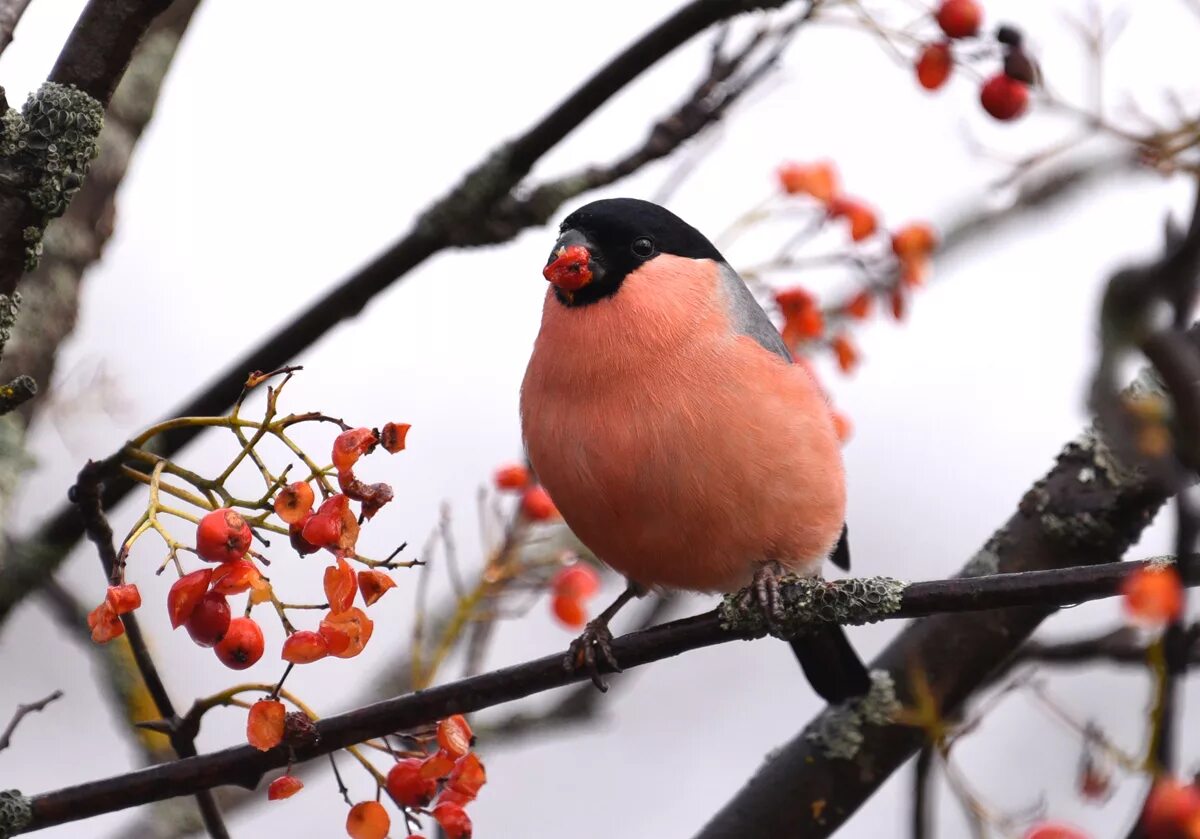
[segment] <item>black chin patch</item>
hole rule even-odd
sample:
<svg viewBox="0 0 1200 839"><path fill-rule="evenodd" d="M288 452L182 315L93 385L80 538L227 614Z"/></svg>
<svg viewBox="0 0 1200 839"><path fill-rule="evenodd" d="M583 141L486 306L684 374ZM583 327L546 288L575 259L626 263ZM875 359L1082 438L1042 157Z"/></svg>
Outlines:
<svg viewBox="0 0 1200 839"><path fill-rule="evenodd" d="M627 198L599 200L581 207L566 218L560 228L560 232L575 230L585 235L592 245L592 256L604 269L602 277L572 293L555 287L556 298L564 305L570 307L585 306L616 294L628 275L662 253L687 258L723 261L722 255L703 234L666 209L651 202ZM654 248L647 253L643 243L635 244L639 239L650 239Z"/></svg>

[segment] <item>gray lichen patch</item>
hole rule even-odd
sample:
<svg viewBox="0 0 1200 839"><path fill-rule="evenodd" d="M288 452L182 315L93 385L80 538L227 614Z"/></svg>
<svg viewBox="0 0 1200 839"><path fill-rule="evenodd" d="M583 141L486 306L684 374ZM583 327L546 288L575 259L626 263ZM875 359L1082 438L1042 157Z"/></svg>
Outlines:
<svg viewBox="0 0 1200 839"><path fill-rule="evenodd" d="M758 637L769 633L785 639L801 636L815 624L836 623L843 625L859 625L876 622L899 610L907 583L888 577L859 578L833 581L788 577L780 589L780 598L782 615L776 626L770 627L756 602L745 591L727 595L718 608L723 629L742 635Z"/></svg>
<svg viewBox="0 0 1200 839"><path fill-rule="evenodd" d="M32 820L32 809L30 800L18 790L0 790L0 839L5 839L22 831Z"/></svg>
<svg viewBox="0 0 1200 839"><path fill-rule="evenodd" d="M29 96L21 112L9 108L0 118L0 181L9 189L18 189L41 216L40 223L25 230L27 265L36 263L41 244L41 231L49 220L62 214L81 185L90 163L97 156L99 135L103 125L104 109L96 99L72 86L47 82Z"/></svg>
<svg viewBox="0 0 1200 839"><path fill-rule="evenodd" d="M805 738L819 747L823 755L831 759L853 759L858 753L865 739L864 726L881 726L889 724L902 707L896 696L894 680L888 671L874 669L871 673L872 687L866 695L829 708L812 722L805 733Z"/></svg>
<svg viewBox="0 0 1200 839"><path fill-rule="evenodd" d="M12 336L12 331L15 324L18 310L21 302L20 293L15 292L11 295L0 294L0 356Z"/></svg>

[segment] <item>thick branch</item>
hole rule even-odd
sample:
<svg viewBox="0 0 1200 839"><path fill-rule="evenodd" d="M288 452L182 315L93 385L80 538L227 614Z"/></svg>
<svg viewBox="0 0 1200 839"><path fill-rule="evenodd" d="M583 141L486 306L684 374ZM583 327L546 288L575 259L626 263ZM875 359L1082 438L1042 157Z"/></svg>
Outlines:
<svg viewBox="0 0 1200 839"><path fill-rule="evenodd" d="M790 606L789 626L797 631L835 615L853 623L927 615L935 611L962 612L1025 606L1047 613L1056 607L1114 595L1125 577L1147 563L1130 562L1023 574L1009 574L907 584L889 580L851 580L826 583L796 582L784 586L783 597ZM427 724L451 714L475 711L590 678L587 674L566 670L562 653L385 701L318 721L319 742L295 751L296 761L306 761L371 738ZM25 830L33 830L227 784L254 787L267 770L287 765L290 756L285 746L263 753L250 746L238 746L32 797L33 818ZM623 667L628 669L702 647L755 637L762 629L730 597L719 609L618 638L612 647ZM882 587L895 594L879 605L864 602L859 592Z"/></svg>
<svg viewBox="0 0 1200 839"><path fill-rule="evenodd" d="M0 0L0 54L12 43L15 28L32 0Z"/></svg>

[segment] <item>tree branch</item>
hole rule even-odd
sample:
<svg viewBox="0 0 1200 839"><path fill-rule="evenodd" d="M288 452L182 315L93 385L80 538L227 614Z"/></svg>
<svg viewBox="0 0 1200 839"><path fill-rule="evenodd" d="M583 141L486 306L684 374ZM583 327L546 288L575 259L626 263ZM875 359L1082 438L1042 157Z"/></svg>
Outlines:
<svg viewBox="0 0 1200 839"><path fill-rule="evenodd" d="M927 615L937 611L966 612L1000 609L1025 613L1012 607L1027 607L1047 613L1060 606L1114 595L1127 575L1148 563L1126 563L1084 566L1020 574L1003 574L904 584L884 577L826 582L804 580L786 584L781 592L788 616L782 624L785 631L802 633L806 627L832 619L852 623ZM467 713L588 679L590 675L566 670L561 652L536 660L388 700L318 721L319 742L294 750L295 762L303 762L374 737L427 724L454 713ZM293 756L284 745L263 753L249 745L234 747L40 795L29 800L33 819L22 829L29 831L228 784L254 788L266 771L287 765ZM761 616L730 595L719 609L618 638L612 648L626 670L706 646L761 636L765 630ZM888 592L882 601L872 598L877 592ZM919 741L922 733L903 728ZM1188 585L1200 584L1200 579L1188 578Z"/></svg>
<svg viewBox="0 0 1200 839"><path fill-rule="evenodd" d="M0 0L0 54L12 43L15 28L32 0Z"/></svg>
<svg viewBox="0 0 1200 839"><path fill-rule="evenodd" d="M32 703L19 705L10 721L0 736L0 751L7 749L10 745L12 736L19 724L28 714L41 711L52 702L62 697L63 693L61 690L56 690L49 695L42 699Z"/></svg>

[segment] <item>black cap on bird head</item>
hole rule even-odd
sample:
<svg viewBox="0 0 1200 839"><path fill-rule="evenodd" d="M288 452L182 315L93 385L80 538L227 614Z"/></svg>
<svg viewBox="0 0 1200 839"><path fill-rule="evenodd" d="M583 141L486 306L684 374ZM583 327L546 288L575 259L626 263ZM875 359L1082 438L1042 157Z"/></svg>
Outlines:
<svg viewBox="0 0 1200 839"><path fill-rule="evenodd" d="M543 272L544 277L553 284L556 298L566 306L583 306L615 294L628 275L661 254L668 254L687 258L723 261L723 257L705 236L671 212L652 202L629 198L615 198L592 202L571 213L560 226L560 234Z"/></svg>

